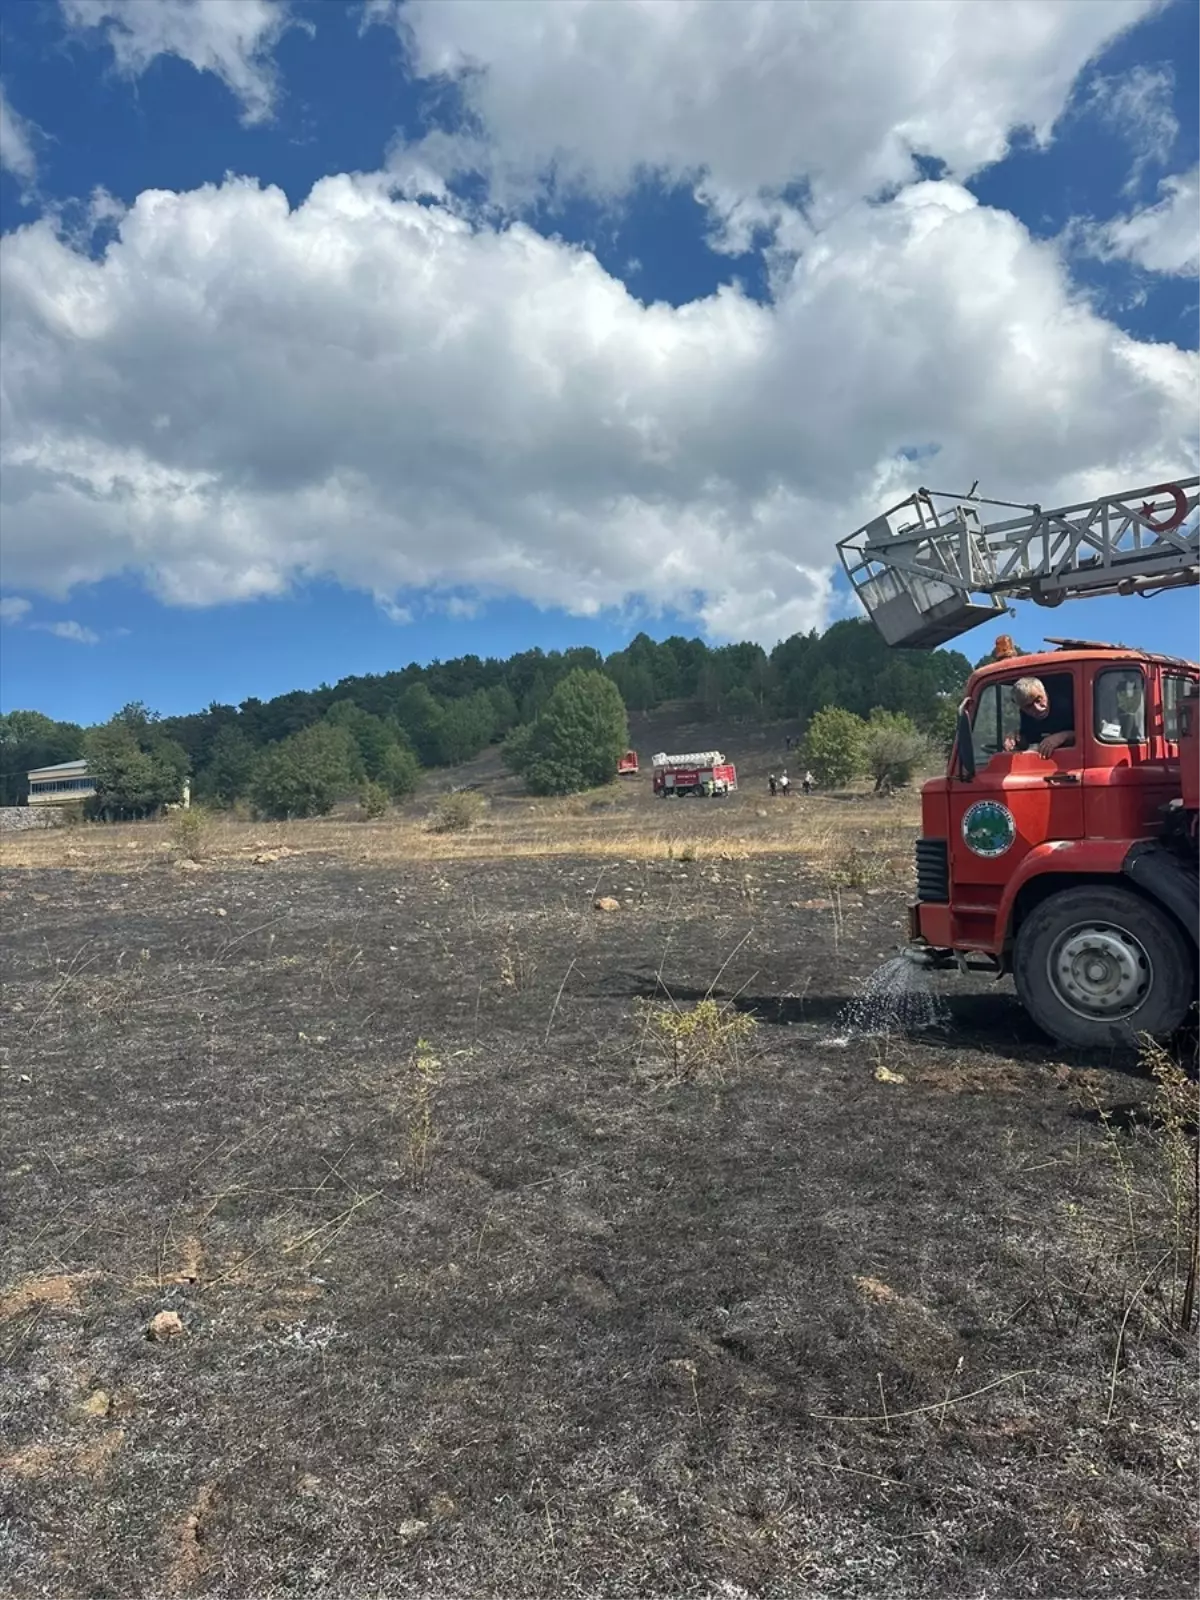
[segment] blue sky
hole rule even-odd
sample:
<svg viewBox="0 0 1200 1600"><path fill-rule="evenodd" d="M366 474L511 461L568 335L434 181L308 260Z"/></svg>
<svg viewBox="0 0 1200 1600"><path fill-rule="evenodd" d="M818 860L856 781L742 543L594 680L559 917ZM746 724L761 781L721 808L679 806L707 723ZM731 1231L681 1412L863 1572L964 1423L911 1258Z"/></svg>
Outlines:
<svg viewBox="0 0 1200 1600"><path fill-rule="evenodd" d="M138 697L169 713L456 654L589 644L608 652L638 630L763 641L854 612L834 567L836 539L917 484L917 470L933 486L1053 503L1196 471L1198 8L1190 3L964 4L659 7L646 14L619 4L275 4L273 0L1 0L4 432L1 702L89 722ZM1049 615L1024 606L1012 630L1027 645L1049 630L1198 654L1195 592L1148 601L1085 602Z"/></svg>

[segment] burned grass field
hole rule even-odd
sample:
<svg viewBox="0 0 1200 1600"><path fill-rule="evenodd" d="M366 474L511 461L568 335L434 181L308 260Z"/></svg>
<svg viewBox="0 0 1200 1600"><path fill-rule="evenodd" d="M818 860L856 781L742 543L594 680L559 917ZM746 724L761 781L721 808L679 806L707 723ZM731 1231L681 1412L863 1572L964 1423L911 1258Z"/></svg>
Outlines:
<svg viewBox="0 0 1200 1600"><path fill-rule="evenodd" d="M857 843L836 870L798 849L629 851L350 859L342 852L228 857L184 872L148 847L124 859L114 830L109 857L4 874L5 1004L0 1558L12 1596L446 1597L668 1596L1184 1596L1194 1583L1195 1345L1182 1326L1192 1151L1186 1097L1132 1061L1066 1060L1035 1033L1004 984L946 982L947 1027L918 1037L844 1037L842 1006L901 938L905 885L862 864L890 847Z"/></svg>

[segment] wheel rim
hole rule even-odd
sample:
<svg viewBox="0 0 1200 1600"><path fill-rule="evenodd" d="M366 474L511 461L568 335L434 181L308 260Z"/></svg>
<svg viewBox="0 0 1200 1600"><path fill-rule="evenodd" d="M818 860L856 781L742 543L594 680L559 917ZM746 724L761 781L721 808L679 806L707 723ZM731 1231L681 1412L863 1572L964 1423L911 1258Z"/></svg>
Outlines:
<svg viewBox="0 0 1200 1600"><path fill-rule="evenodd" d="M1153 984L1153 966L1145 947L1126 929L1110 924L1079 925L1065 932L1053 948L1048 966L1051 983L1062 1003L1079 1016L1090 1019L1120 1020L1131 1015L1143 1004Z"/></svg>

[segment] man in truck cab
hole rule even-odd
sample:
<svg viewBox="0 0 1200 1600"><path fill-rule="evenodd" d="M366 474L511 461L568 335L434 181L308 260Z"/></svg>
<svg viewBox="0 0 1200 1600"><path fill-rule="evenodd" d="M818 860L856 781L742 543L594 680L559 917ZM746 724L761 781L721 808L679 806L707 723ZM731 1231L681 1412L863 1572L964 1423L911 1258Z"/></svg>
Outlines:
<svg viewBox="0 0 1200 1600"><path fill-rule="evenodd" d="M1041 679L1029 677L1019 679L1012 687L1012 696L1019 713L1019 733L1004 740L1005 750L1036 750L1044 758L1051 756L1057 749L1075 743L1073 679L1067 674L1054 674L1049 692Z"/></svg>

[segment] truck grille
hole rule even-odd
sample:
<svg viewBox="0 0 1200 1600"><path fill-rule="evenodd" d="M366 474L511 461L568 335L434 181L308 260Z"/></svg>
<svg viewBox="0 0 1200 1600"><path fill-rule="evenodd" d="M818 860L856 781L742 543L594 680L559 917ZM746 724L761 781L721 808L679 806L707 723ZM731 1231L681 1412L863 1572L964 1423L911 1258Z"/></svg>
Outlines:
<svg viewBox="0 0 1200 1600"><path fill-rule="evenodd" d="M922 902L948 903L949 897L949 876L947 842L942 839L921 838L917 840L915 848L917 891L918 900Z"/></svg>

